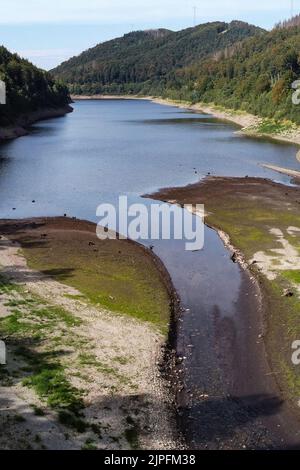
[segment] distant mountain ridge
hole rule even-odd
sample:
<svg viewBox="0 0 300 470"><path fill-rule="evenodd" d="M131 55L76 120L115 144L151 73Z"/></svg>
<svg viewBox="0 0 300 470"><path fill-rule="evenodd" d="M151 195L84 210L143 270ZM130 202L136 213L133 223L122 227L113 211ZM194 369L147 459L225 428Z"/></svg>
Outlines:
<svg viewBox="0 0 300 470"><path fill-rule="evenodd" d="M6 88L6 104L0 105L0 127L20 126L20 129L24 125L29 124L43 117L59 115L70 111L72 109L68 105L71 101L67 87L59 81L55 80L50 73L44 71L36 67L28 61L10 52L4 47L0 45L0 79L5 82ZM0 139L6 134L0 131ZM18 130L22 133L22 129Z"/></svg>
<svg viewBox="0 0 300 470"><path fill-rule="evenodd" d="M170 76L176 71L208 57L248 37L263 33L262 29L240 21L234 21L230 23L222 22L208 23L176 32L164 29L132 32L121 37L98 45L69 60L52 70L53 74L67 83L71 92L75 94L97 94L148 93L150 84L159 91L166 87Z"/></svg>

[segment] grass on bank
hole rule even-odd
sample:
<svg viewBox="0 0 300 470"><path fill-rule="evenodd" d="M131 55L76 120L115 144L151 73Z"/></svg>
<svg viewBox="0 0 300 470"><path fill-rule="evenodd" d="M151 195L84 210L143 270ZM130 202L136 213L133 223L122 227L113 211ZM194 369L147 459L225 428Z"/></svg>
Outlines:
<svg viewBox="0 0 300 470"><path fill-rule="evenodd" d="M20 240L24 254L30 267L50 275L57 280L75 288L94 305L106 308L111 311L132 316L140 320L150 322L158 326L165 334L168 330L168 325L170 318L170 300L168 291L162 275L150 255L145 253L144 249L136 244L121 240L111 240L101 241L95 238L94 234L81 236L76 233L65 239L63 233L59 234L52 235L42 243L34 243L41 235L32 233L24 240Z"/></svg>
<svg viewBox="0 0 300 470"><path fill-rule="evenodd" d="M57 413L57 418L60 423L80 433L87 431L91 427L84 417L84 392L71 384L69 368L76 366L78 371L84 370L85 364L79 359L77 366L73 358L69 364L68 357L71 352L68 345L68 339L73 338L73 347L80 346L81 356L88 355L94 365L97 361L90 352L91 345L77 338L78 333L74 331L74 327L80 326L81 320L61 308L47 304L43 299L26 292L19 286L10 282L0 275L0 295L5 295L8 299L5 304L11 314L0 319L0 337L5 339L11 357L13 356L17 359L14 363L14 371L9 371L8 367L0 366L0 386L11 386L17 382L21 382L23 386L31 388L42 402ZM37 416L45 416L45 409L33 405ZM108 373L103 367L101 373Z"/></svg>
<svg viewBox="0 0 300 470"><path fill-rule="evenodd" d="M244 201L240 198L231 199L223 203L219 207L215 206L213 210L213 214L207 218L208 221L230 235L231 240L234 246L238 247L249 260L257 251L268 251L269 248L278 248L276 238L270 232L270 228L276 228L282 230L286 238L298 249L300 245L295 238L288 236L286 229L291 226L296 226L300 227L300 215L292 211L288 211L284 208L276 207L272 207L272 205L259 204L259 200L254 197L252 200Z"/></svg>

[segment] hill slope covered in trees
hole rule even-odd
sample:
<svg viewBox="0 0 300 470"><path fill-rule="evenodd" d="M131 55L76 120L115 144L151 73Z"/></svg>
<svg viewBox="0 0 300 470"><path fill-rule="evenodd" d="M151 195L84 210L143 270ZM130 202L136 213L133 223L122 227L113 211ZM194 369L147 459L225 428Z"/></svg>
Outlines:
<svg viewBox="0 0 300 470"><path fill-rule="evenodd" d="M121 94L140 93L148 94L153 91L157 94L161 94L166 90L176 84L177 77L175 71L206 58L211 55L231 46L247 37L262 33L262 29L238 21L234 21L229 24L224 22L208 23L176 32L162 29L129 33L123 37L100 44L65 62L52 71L55 76L64 80L73 94Z"/></svg>
<svg viewBox="0 0 300 470"><path fill-rule="evenodd" d="M137 94L161 96L167 98L199 102L213 103L230 108L242 110L265 117L271 117L277 119L289 119L300 125L300 107L292 104L292 83L300 78L300 28L297 17L279 25L269 32L241 22L223 23L209 23L177 32L162 30L131 33L121 38L101 44L64 63L53 71L56 76L65 80L74 94Z"/></svg>
<svg viewBox="0 0 300 470"><path fill-rule="evenodd" d="M38 117L38 112L43 113L48 109L54 111L60 109L66 112L72 109L67 106L70 102L69 92L66 86L56 80L48 73L34 66L29 62L21 58L16 54L10 53L5 47L0 46L0 79L5 82L7 91L6 104L0 105L0 126L3 127L17 125L23 125L27 120L30 124L30 114L35 113Z"/></svg>
<svg viewBox="0 0 300 470"><path fill-rule="evenodd" d="M164 90L164 95L173 98L186 99L196 102L212 102L230 108L243 110L260 116L278 119L289 119L300 125L300 105L296 106L292 104L292 86L293 82L300 79L300 26L279 27L271 31L246 40L234 46L229 53L225 51L216 58L202 61L176 72L171 85Z"/></svg>

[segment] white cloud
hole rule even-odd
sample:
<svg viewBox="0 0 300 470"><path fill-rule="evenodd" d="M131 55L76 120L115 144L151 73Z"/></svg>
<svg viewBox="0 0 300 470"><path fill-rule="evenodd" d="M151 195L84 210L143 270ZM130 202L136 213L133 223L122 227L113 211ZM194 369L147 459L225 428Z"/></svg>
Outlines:
<svg viewBox="0 0 300 470"><path fill-rule="evenodd" d="M81 22L115 23L142 22L161 21L173 18L191 17L193 4L198 7L198 19L232 14L238 18L241 14L249 12L273 13L277 11L284 11L289 12L290 4L289 0L253 0L249 2L243 2L239 0L115 0L1 0L0 23L5 24L19 23L54 22Z"/></svg>

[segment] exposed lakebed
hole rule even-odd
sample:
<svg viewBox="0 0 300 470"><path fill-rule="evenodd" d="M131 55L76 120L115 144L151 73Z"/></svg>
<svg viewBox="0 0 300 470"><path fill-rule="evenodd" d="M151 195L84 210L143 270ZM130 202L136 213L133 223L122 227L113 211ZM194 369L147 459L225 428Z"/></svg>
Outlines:
<svg viewBox="0 0 300 470"><path fill-rule="evenodd" d="M207 174L229 176L260 176L287 183L291 180L288 176L277 174L260 166L264 163L297 169L296 147L264 140L248 138L235 134L236 126L216 120L207 116L143 101L86 101L75 103L75 113L65 117L42 122L34 126L31 134L15 141L3 144L0 149L0 218L17 218L67 214L96 222L96 206L103 202L116 203L120 194L128 195L130 202L152 202L140 196L163 187L180 186L197 181ZM269 382L257 383L256 339L262 330L258 310L259 299L256 285L251 283L246 273L230 260L231 256L215 231L205 228L205 248L198 252L185 252L183 242L177 241L150 242L168 270L182 302L183 314L179 320L177 353L186 358L181 369L185 386L184 392L179 398L182 402L182 425L193 447L226 448L257 448L285 446L293 442L281 442L282 435L276 433L276 418L281 406L278 397L272 395L272 386ZM249 360L253 348L253 361Z"/></svg>

